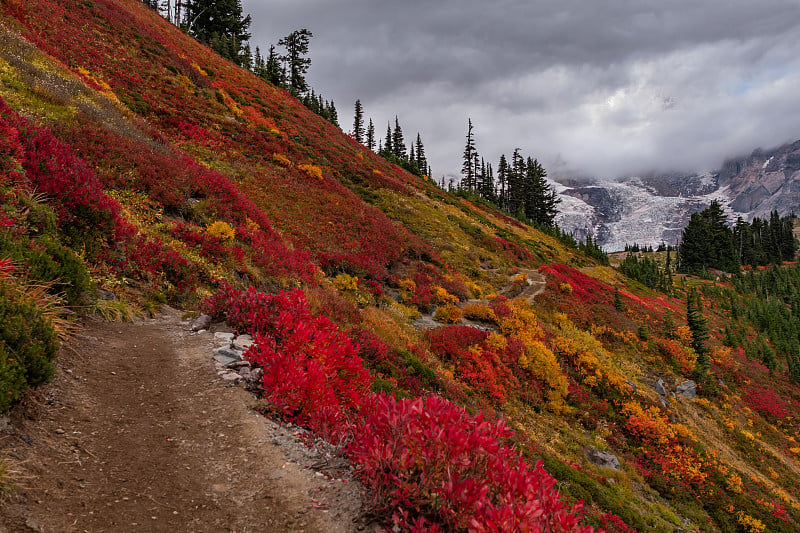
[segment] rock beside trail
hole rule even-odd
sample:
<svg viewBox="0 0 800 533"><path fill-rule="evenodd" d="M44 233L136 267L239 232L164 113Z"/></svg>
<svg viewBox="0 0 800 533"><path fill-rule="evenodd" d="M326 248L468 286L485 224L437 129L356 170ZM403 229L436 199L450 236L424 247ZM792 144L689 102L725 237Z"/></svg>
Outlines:
<svg viewBox="0 0 800 533"><path fill-rule="evenodd" d="M191 330L195 332L208 329L212 321L211 315L202 314L194 320L191 325Z"/></svg>
<svg viewBox="0 0 800 533"><path fill-rule="evenodd" d="M616 470L620 470L620 464L618 458L613 454L599 450L598 448L591 446L586 449L585 454L586 458L592 463L603 468L610 468Z"/></svg>

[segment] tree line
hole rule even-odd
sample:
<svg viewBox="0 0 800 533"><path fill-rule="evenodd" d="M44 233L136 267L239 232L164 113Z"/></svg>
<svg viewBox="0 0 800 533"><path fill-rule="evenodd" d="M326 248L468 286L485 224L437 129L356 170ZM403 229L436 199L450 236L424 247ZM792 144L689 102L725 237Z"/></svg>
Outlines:
<svg viewBox="0 0 800 533"><path fill-rule="evenodd" d="M477 150L473 132L474 126L469 118L465 146L462 158L462 178L458 188L476 195L518 219L543 227L554 227L560 200L546 179L548 173L537 159L522 155L520 148L514 149L510 161L504 153L499 157L496 173L491 163L487 163Z"/></svg>
<svg viewBox="0 0 800 533"><path fill-rule="evenodd" d="M738 271L740 265L760 266L794 260L798 247L793 231L793 216L780 217L777 211L773 211L768 219L754 218L750 223L739 217L732 227L728 225L726 216L719 202L712 201L710 207L692 215L688 224L684 230L678 250L678 271L686 273L699 273L709 269L716 269L728 272Z"/></svg>
<svg viewBox="0 0 800 533"><path fill-rule="evenodd" d="M389 161L418 176L430 176L432 171L426 157L424 145L420 133L416 133L416 138L406 145L405 136L398 117L395 115L394 124L388 122L384 138L376 138L376 129L371 117L365 125L364 108L359 98L355 103L352 136L355 141L374 151Z"/></svg>

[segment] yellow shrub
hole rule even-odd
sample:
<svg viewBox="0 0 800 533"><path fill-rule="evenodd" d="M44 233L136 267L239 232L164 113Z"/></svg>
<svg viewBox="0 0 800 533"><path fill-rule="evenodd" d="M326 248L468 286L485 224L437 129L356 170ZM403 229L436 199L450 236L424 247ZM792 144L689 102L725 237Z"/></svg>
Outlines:
<svg viewBox="0 0 800 533"><path fill-rule="evenodd" d="M435 286L431 286L431 292L433 299L433 303L437 305L454 305L458 303L458 297L450 294L447 290L442 287L433 285Z"/></svg>
<svg viewBox="0 0 800 533"><path fill-rule="evenodd" d="M573 287L568 283L564 282L559 285L559 288L562 293L567 294L572 294L573 290Z"/></svg>
<svg viewBox="0 0 800 533"><path fill-rule="evenodd" d="M737 514L737 519L740 525L744 526L748 533L761 533L766 530L766 526L759 520L755 518L750 516L743 511L739 511Z"/></svg>
<svg viewBox="0 0 800 533"><path fill-rule="evenodd" d="M737 494L741 494L743 490L743 483L741 477L734 473L725 479L726 486L728 490L732 492Z"/></svg>
<svg viewBox="0 0 800 533"><path fill-rule="evenodd" d="M418 309L414 306L407 306L397 302L392 301L391 306L392 308L398 311L405 317L412 320L419 318L421 315Z"/></svg>
<svg viewBox="0 0 800 533"><path fill-rule="evenodd" d="M494 311L489 306L480 304L467 304L463 309L463 314L465 318L472 320L488 322L496 322L496 317Z"/></svg>
<svg viewBox="0 0 800 533"><path fill-rule="evenodd" d="M498 333L492 332L488 336L485 343L488 347L493 349L497 351L504 351L508 346L507 339Z"/></svg>
<svg viewBox="0 0 800 533"><path fill-rule="evenodd" d="M333 281L333 283L337 290L342 291L349 291L354 292L358 291L358 278L354 276L351 276L345 273L344 273L337 276Z"/></svg>
<svg viewBox="0 0 800 533"><path fill-rule="evenodd" d="M306 164L300 164L297 168L304 171L308 176L320 180L323 178L322 169L318 166Z"/></svg>
<svg viewBox="0 0 800 533"><path fill-rule="evenodd" d="M540 341L534 340L526 343L524 352L520 357L519 362L520 366L548 385L549 389L546 393L550 409L559 410L568 392L568 380L563 373L553 352Z"/></svg>
<svg viewBox="0 0 800 533"><path fill-rule="evenodd" d="M207 227L207 232L211 235L218 238L224 242L231 242L235 237L235 230L227 223L223 221L216 221Z"/></svg>
<svg viewBox="0 0 800 533"><path fill-rule="evenodd" d="M470 293L471 297L479 299L483 297L483 291L481 287L477 284L470 281L466 281L466 286Z"/></svg>
<svg viewBox="0 0 800 533"><path fill-rule="evenodd" d="M413 280L409 279L403 279L399 281L399 286L401 301L406 304L410 302L413 296L416 291L416 284Z"/></svg>
<svg viewBox="0 0 800 533"><path fill-rule="evenodd" d="M272 156L272 160L280 165L285 167L289 167L292 166L292 162L285 156L281 154L275 152Z"/></svg>
<svg viewBox="0 0 800 533"><path fill-rule="evenodd" d="M462 311L456 305L448 304L437 308L433 318L442 323L453 324L459 322L462 317Z"/></svg>

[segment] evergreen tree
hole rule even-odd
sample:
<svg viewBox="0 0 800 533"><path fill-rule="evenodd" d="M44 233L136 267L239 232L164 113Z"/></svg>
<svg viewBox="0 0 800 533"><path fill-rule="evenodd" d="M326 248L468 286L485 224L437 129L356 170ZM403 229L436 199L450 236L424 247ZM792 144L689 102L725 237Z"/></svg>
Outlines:
<svg viewBox="0 0 800 533"><path fill-rule="evenodd" d="M395 118L395 127L392 133L392 152L401 162L407 158L407 148L405 144L403 133L397 115Z"/></svg>
<svg viewBox="0 0 800 533"><path fill-rule="evenodd" d="M359 144L363 144L364 130L363 106L358 98L355 103L355 113L353 127L353 134L355 139Z"/></svg>
<svg viewBox="0 0 800 533"><path fill-rule="evenodd" d="M502 154L499 161L497 173L498 199L497 203L500 208L504 210L508 210L508 184L509 166L505 154Z"/></svg>
<svg viewBox="0 0 800 533"><path fill-rule="evenodd" d="M271 45L268 56L265 63L265 72L263 78L274 85L280 87L284 86L285 80L284 70L281 67L281 60L277 53L274 45Z"/></svg>
<svg viewBox="0 0 800 533"><path fill-rule="evenodd" d="M387 129L384 146L380 152L384 157L387 157L394 154L392 142L392 131L391 126L389 122L387 122Z"/></svg>
<svg viewBox="0 0 800 533"><path fill-rule="evenodd" d="M243 16L241 0L189 0L186 4L186 16L188 23L187 31L199 41L211 47L215 52L239 65L246 66L251 59L247 53L246 44L250 37L248 30L251 23L251 15Z"/></svg>
<svg viewBox="0 0 800 533"><path fill-rule="evenodd" d="M375 137L375 130L374 123L370 117L366 137L366 144L369 149L374 151L376 142Z"/></svg>
<svg viewBox="0 0 800 533"><path fill-rule="evenodd" d="M520 153L520 149L516 148L513 153L508 175L508 212L514 216L524 216L525 192L524 180L526 171L525 162Z"/></svg>
<svg viewBox="0 0 800 533"><path fill-rule="evenodd" d="M687 323L690 329L692 337L691 345L697 356L696 366L694 372L695 377L701 380L705 378L710 368L710 360L708 348L705 346L708 339L707 322L703 314L702 299L699 292L694 289L690 289L687 295Z"/></svg>
<svg viewBox="0 0 800 533"><path fill-rule="evenodd" d="M465 149L463 154L462 177L462 188L471 191L475 189L476 184L474 163L474 159L476 152L473 134L473 125L470 117L468 120L468 133L467 133Z"/></svg>
<svg viewBox="0 0 800 533"><path fill-rule="evenodd" d="M712 201L710 206L704 210L691 216L689 223L683 232L678 254L680 271L692 273L711 268L732 272L736 270L738 265L738 259L734 246L733 232L726 224L724 212L718 201Z"/></svg>
<svg viewBox="0 0 800 533"><path fill-rule="evenodd" d="M281 58L288 71L288 77L287 82L290 93L296 96L299 96L309 90L305 76L311 63L311 59L305 56L308 54L310 38L314 35L307 29L303 29L295 31L283 38L278 42L279 46L283 46L287 52Z"/></svg>
<svg viewBox="0 0 800 533"><path fill-rule="evenodd" d="M524 189L524 209L526 218L533 223L542 226L554 226L555 217L558 213L557 206L560 200L549 185L546 179L546 169L536 160L528 157L525 168Z"/></svg>
<svg viewBox="0 0 800 533"><path fill-rule="evenodd" d="M339 126L338 118L338 114L333 99L327 106L327 115L325 118L330 122L336 126Z"/></svg>
<svg viewBox="0 0 800 533"><path fill-rule="evenodd" d="M428 165L423 144L419 133L417 133L415 144L416 150L416 160L417 166L420 172L424 175L430 176Z"/></svg>

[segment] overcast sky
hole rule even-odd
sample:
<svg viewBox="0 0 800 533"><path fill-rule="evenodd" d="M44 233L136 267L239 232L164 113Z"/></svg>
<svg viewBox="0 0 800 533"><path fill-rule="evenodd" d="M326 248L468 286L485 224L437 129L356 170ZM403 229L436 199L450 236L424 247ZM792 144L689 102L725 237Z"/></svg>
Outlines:
<svg viewBox="0 0 800 533"><path fill-rule="evenodd" d="M309 83L335 104L343 130L352 130L354 100L360 99L379 136L385 135L387 121L398 114L407 142L420 131L435 178L460 172L468 118L472 117L478 152L495 165L501 153L509 155L516 147L542 161L551 172L566 167L588 176L611 176L651 171L714 170L727 157L800 139L800 0L480 0L243 0L244 9L253 16L251 44L265 51L293 29L311 29Z"/></svg>

